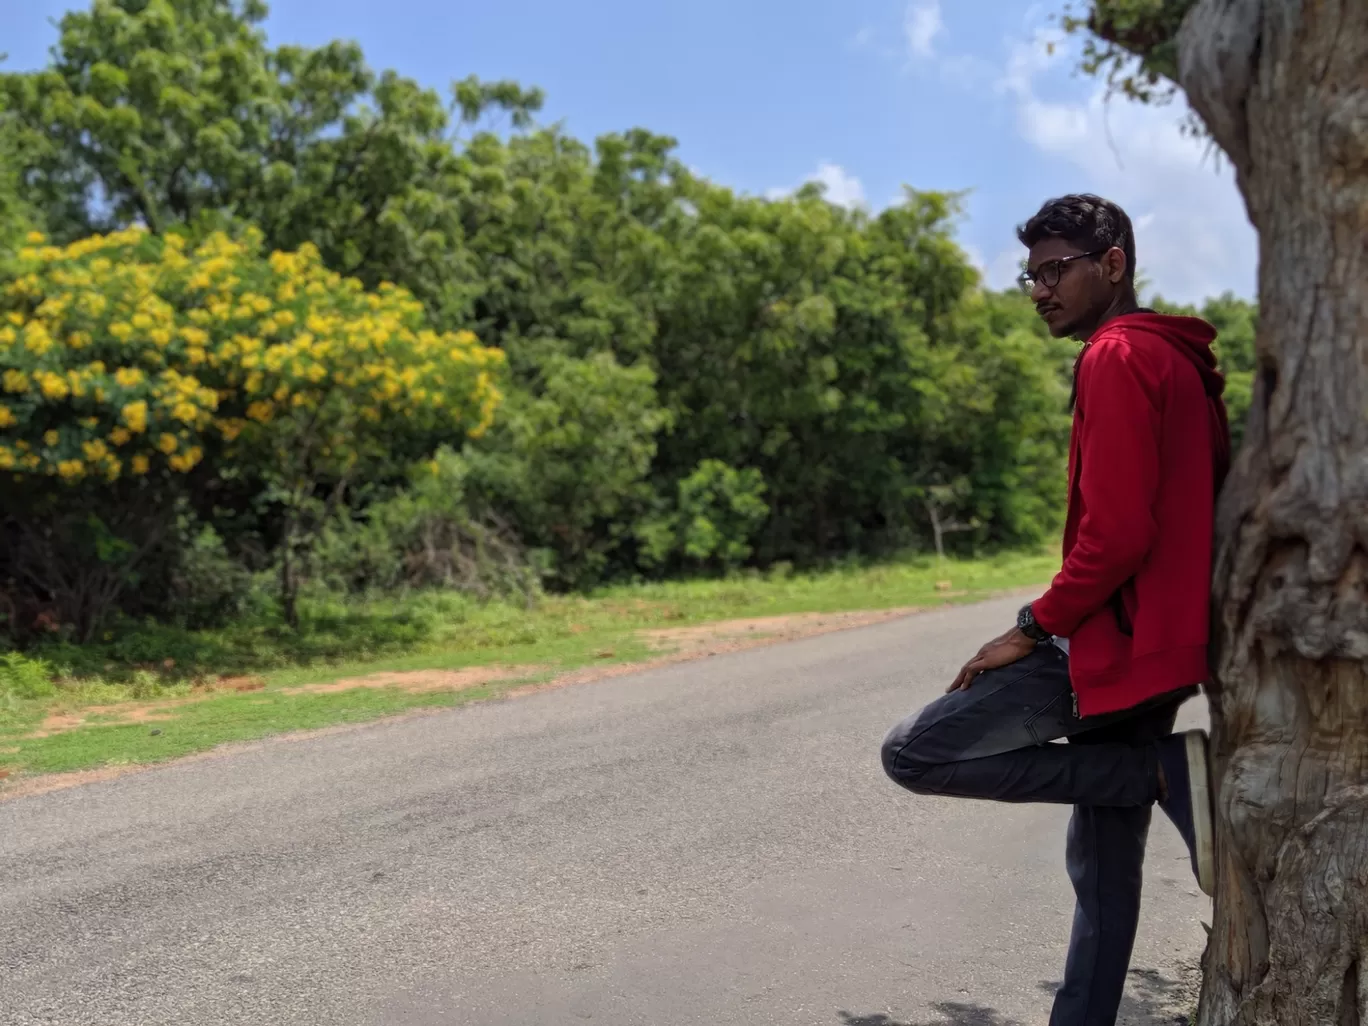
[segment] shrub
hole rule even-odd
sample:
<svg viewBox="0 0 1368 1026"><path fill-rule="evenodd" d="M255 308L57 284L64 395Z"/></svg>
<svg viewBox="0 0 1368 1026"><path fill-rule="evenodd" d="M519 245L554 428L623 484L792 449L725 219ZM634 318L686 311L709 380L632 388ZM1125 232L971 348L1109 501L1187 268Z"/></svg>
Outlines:
<svg viewBox="0 0 1368 1026"><path fill-rule="evenodd" d="M20 699L35 699L49 697L57 693L52 680L53 669L45 660L29 658L18 652L7 652L0 656L0 693Z"/></svg>
<svg viewBox="0 0 1368 1026"><path fill-rule="evenodd" d="M656 377L644 361L625 367L606 351L580 359L562 355L548 356L541 363L536 387L511 389L498 426L484 442L467 446L463 455L469 471L463 489L480 510L500 510L523 541L545 552L551 566L550 583L560 588L585 588L609 576L631 525L652 495L648 480L658 433L669 424L669 414L660 407L655 393Z"/></svg>
<svg viewBox="0 0 1368 1026"><path fill-rule="evenodd" d="M543 572L510 528L492 512L474 513L467 502L466 488L469 466L461 455L445 447L430 460L414 468L407 486L390 497L370 505L362 517L340 519L321 533L314 555L318 577L331 588L355 592L430 587L453 589L483 600L498 598L530 603L540 594Z"/></svg>
<svg viewBox="0 0 1368 1026"><path fill-rule="evenodd" d="M763 497L767 489L761 472L752 468L738 469L716 459L701 460L687 477L677 482L677 507L666 515L644 519L636 528L642 561L648 565L659 565L674 557L694 566L730 571L744 563L752 553L752 541L769 517L770 509Z"/></svg>
<svg viewBox="0 0 1368 1026"><path fill-rule="evenodd" d="M261 482L262 498L281 508L282 598L293 623L297 555L340 502L351 482L430 453L442 439L485 432L501 398L494 377L503 364L502 352L481 346L470 332L440 333L425 328L421 306L406 291L385 284L376 293L325 269L312 246L263 258L254 231L239 241L217 232L193 249L180 235L154 236L135 228L54 248L35 233L18 255L16 278L0 292L0 468L15 476L4 502L11 533L22 535L80 499L111 536L105 553L121 567L90 601L64 603L83 637L90 634L134 581L138 564L165 534L186 480L232 476ZM136 503L160 526L151 540L120 537L117 514ZM49 591L64 575L20 566L13 575ZM27 545L40 561L64 558L55 545Z"/></svg>
<svg viewBox="0 0 1368 1026"><path fill-rule="evenodd" d="M249 602L253 581L249 571L229 555L221 538L211 526L203 525L191 530L185 543L178 548L176 563L170 575L168 604L165 619L180 626L197 629L221 626L243 614Z"/></svg>

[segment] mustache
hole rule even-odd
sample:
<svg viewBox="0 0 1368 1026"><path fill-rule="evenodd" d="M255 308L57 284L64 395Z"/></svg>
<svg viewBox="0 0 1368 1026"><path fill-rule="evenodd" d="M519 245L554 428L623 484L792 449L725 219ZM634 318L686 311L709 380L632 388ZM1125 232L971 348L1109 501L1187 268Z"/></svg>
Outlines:
<svg viewBox="0 0 1368 1026"><path fill-rule="evenodd" d="M1045 302L1036 305L1036 311L1039 316L1043 316L1050 311L1060 309L1059 304Z"/></svg>

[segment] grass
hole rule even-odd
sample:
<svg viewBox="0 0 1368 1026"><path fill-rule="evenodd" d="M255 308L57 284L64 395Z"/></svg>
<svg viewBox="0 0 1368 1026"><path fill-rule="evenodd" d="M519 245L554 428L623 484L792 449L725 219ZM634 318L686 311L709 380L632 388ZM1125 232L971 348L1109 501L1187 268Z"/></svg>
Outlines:
<svg viewBox="0 0 1368 1026"><path fill-rule="evenodd" d="M219 630L191 632L148 624L126 629L95 645L47 644L26 659L10 656L0 663L0 778L174 759L228 742L250 740L288 731L367 721L408 710L456 705L504 693L520 681L506 680L458 690L417 692L397 686L320 692L293 689L383 671L455 670L488 665L537 667L522 679L543 679L586 664L635 662L651 655L641 631L745 617L877 609L975 601L1004 590L1046 582L1058 563L1053 553L1025 553L972 561L911 560L804 575L776 574L610 588L588 596L547 597L533 609L475 602L454 593L431 593L367 602L343 602L318 596L306 603L300 632L291 631L265 613ZM221 675L258 677L247 691L203 689ZM42 729L64 714L84 721L72 730ZM129 723L133 711L154 718Z"/></svg>

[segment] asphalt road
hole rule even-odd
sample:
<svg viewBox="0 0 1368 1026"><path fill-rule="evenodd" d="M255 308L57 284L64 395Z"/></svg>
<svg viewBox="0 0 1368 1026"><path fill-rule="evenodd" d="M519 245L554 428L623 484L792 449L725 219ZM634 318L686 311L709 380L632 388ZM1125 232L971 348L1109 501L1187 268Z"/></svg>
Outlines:
<svg viewBox="0 0 1368 1026"><path fill-rule="evenodd" d="M0 803L0 1023L118 1026L288 1024L711 1026L998 1026L1044 1023L1067 940L1072 902L1061 860L1067 809L913 798L882 776L877 748L888 725L939 693L957 665L1012 614L1011 601L957 610L304 740L282 741L69 790ZM1210 904L1198 894L1173 827L1156 815L1147 870L1146 908L1123 1022L1171 1023L1187 1004ZM1183 721L1201 722L1195 701Z"/></svg>

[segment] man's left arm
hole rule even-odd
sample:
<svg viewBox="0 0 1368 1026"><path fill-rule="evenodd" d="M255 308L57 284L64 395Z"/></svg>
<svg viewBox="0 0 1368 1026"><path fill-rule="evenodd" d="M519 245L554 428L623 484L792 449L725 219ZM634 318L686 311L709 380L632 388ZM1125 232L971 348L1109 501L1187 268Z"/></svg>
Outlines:
<svg viewBox="0 0 1368 1026"><path fill-rule="evenodd" d="M1079 525L1076 541L1048 592L1031 606L1034 617L1042 629L1066 638L1088 617L1104 607L1113 595L1144 564L1157 533L1154 507L1159 483L1160 421L1159 376L1144 354L1119 336L1095 344L1080 368L1079 392L1082 414L1080 428L1081 490L1086 511Z"/></svg>

